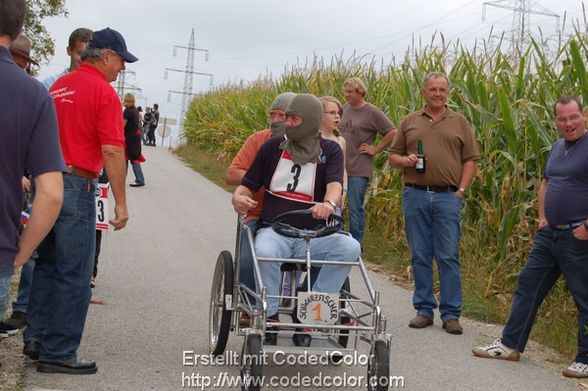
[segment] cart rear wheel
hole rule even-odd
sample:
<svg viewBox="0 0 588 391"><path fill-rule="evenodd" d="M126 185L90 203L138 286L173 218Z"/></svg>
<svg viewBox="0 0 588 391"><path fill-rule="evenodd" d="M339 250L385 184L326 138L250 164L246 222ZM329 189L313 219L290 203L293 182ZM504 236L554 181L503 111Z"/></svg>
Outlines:
<svg viewBox="0 0 588 391"><path fill-rule="evenodd" d="M240 374L242 382L242 391L256 391L260 390L263 370L263 355L261 347L261 335L248 335L245 340L244 343L241 356L241 365Z"/></svg>
<svg viewBox="0 0 588 391"><path fill-rule="evenodd" d="M223 353L227 343L231 320L231 310L227 308L227 296L232 299L233 289L233 265L231 253L225 250L220 253L217 260L213 276L209 308L209 346L210 352L214 355L219 355Z"/></svg>
<svg viewBox="0 0 588 391"><path fill-rule="evenodd" d="M368 378L368 391L385 391L389 389L389 353L387 345L383 340L376 340L372 350L372 355L368 364L367 376Z"/></svg>

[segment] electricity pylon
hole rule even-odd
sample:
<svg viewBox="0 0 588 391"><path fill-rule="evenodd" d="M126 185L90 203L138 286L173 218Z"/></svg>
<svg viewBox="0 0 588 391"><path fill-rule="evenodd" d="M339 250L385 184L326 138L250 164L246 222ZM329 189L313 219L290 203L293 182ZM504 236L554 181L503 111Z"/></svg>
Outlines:
<svg viewBox="0 0 588 391"><path fill-rule="evenodd" d="M510 37L511 45L511 49L517 58L531 40L531 25L530 18L531 14L538 15L544 15L556 18L557 24L556 30L559 30L559 15L542 6L538 2L531 0L498 0L498 1L483 2L482 20L485 20L486 6L491 6L511 10L513 11L513 18Z"/></svg>
<svg viewBox="0 0 588 391"><path fill-rule="evenodd" d="M193 75L210 76L210 85L212 88L213 82L213 74L198 72L194 71L194 59L195 51L201 51L205 52L205 61L208 61L209 51L204 49L195 48L194 30L192 28L190 40L188 46L175 45L173 52L174 57L176 56L178 48L187 49L187 61L185 70L169 68L165 68L164 78L167 79L168 71L184 73L185 75L183 91L181 93L183 96L179 123L180 131L183 131L183 125L186 112L193 96ZM168 91L168 101L171 93L180 93L179 91Z"/></svg>

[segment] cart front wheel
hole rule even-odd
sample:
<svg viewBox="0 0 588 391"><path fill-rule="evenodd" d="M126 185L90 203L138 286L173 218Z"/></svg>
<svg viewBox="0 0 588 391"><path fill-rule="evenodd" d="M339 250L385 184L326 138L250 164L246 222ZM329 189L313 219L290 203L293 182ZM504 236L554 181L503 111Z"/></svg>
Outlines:
<svg viewBox="0 0 588 391"><path fill-rule="evenodd" d="M233 289L233 265L231 253L228 251L222 251L218 256L213 276L209 308L209 348L212 355L218 355L223 354L228 340L228 336L230 329L231 315L231 311L227 306L227 298L232 299Z"/></svg>
<svg viewBox="0 0 588 391"><path fill-rule="evenodd" d="M241 365L240 374L242 383L242 391L259 391L262 385L261 385L263 366L263 355L261 347L261 335L250 335L245 338L241 358Z"/></svg>
<svg viewBox="0 0 588 391"><path fill-rule="evenodd" d="M372 350L372 355L368 364L367 376L368 378L368 391L387 391L389 388L389 353L387 345L383 340L376 340Z"/></svg>

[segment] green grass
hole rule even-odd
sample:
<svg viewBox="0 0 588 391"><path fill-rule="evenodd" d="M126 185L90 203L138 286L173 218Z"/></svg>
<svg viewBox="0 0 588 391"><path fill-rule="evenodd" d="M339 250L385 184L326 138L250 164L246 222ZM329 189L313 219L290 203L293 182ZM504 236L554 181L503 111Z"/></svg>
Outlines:
<svg viewBox="0 0 588 391"><path fill-rule="evenodd" d="M220 158L217 156L187 144L183 144L173 151L185 162L185 163L195 171L207 178L214 183L228 191L233 191L235 187L231 185L226 184L225 179L227 168L230 162Z"/></svg>

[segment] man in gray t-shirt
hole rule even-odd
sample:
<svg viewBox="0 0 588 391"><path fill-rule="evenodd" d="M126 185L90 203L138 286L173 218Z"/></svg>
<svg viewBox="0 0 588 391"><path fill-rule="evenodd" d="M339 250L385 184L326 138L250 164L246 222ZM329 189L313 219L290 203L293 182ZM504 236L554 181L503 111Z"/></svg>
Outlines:
<svg viewBox="0 0 588 391"><path fill-rule="evenodd" d="M340 123L340 130L347 143L346 154L346 166L348 177L347 197L350 214L350 233L357 240L361 242L363 236L365 224L364 210L363 206L365 194L369 180L373 174L373 157L386 149L392 142L396 133L396 128L381 110L364 100L367 90L365 85L361 79L354 77L344 81L344 89L345 97L348 103L343 106L343 113ZM372 145L378 133L384 135L379 145Z"/></svg>
<svg viewBox="0 0 588 391"><path fill-rule="evenodd" d="M547 163L544 178L538 192L538 231L533 241L533 245L526 264L519 275L510 315L500 338L487 346L473 348L473 355L480 357L518 361L526 346L539 307L558 279L563 274L578 310L578 345L575 361L561 373L566 377L579 378L588 378L588 298L588 210L586 199L588 192L588 141L585 125L587 116L580 101L576 97L564 96L554 105L555 123L562 137L553 144Z"/></svg>

